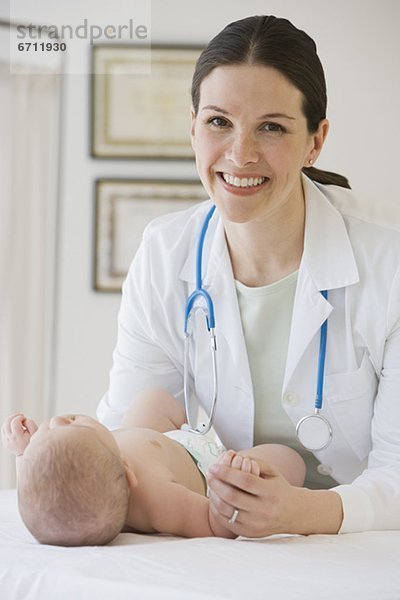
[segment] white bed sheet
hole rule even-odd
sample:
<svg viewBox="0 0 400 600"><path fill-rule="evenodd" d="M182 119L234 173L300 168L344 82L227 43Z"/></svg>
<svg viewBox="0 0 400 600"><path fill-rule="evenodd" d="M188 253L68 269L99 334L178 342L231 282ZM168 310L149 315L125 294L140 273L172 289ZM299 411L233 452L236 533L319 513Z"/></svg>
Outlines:
<svg viewBox="0 0 400 600"><path fill-rule="evenodd" d="M65 548L39 545L29 534L18 515L15 490L2 490L0 494L0 598L6 600L133 600L223 600L227 599L320 600L400 600L400 532L374 532L336 536L277 536L256 540L228 540L213 538L184 539L167 536L152 536L121 533L111 545L104 547Z"/></svg>

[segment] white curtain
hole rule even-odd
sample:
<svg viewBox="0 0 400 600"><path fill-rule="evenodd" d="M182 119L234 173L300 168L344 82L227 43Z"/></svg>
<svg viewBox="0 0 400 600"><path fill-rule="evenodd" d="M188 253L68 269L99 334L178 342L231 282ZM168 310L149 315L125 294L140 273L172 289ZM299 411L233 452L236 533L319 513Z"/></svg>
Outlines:
<svg viewBox="0 0 400 600"><path fill-rule="evenodd" d="M0 60L0 421L13 412L23 412L39 421L47 416L50 390L54 300L57 208L57 195L59 76L53 73L41 74L30 73L10 74L9 64ZM0 488L15 486L15 472L14 459L0 447Z"/></svg>

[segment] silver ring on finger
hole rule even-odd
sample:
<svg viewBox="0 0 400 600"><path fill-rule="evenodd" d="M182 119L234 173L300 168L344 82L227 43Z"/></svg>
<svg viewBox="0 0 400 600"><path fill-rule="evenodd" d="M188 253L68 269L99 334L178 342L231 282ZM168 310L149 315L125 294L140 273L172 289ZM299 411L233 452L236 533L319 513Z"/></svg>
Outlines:
<svg viewBox="0 0 400 600"><path fill-rule="evenodd" d="M234 524L236 521L239 514L239 510L238 509L234 509L233 513L231 517L228 521L229 524Z"/></svg>

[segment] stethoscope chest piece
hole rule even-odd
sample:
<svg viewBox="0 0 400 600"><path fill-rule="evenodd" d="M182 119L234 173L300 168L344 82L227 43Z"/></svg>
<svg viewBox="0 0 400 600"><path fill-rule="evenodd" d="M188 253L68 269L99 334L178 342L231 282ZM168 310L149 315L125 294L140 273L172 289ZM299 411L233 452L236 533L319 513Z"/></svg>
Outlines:
<svg viewBox="0 0 400 600"><path fill-rule="evenodd" d="M316 411L315 414L304 416L298 423L296 429L297 435L300 442L305 448L311 451L323 450L330 444L332 437L332 429L328 420Z"/></svg>

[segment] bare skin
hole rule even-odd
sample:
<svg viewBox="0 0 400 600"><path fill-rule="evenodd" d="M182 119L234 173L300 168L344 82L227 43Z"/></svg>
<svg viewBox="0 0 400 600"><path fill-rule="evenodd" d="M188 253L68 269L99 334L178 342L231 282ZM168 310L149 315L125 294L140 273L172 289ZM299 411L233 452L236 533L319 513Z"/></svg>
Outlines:
<svg viewBox="0 0 400 600"><path fill-rule="evenodd" d="M237 535L225 526L211 509L204 479L191 456L181 444L165 436L162 432L177 429L186 421L182 407L173 397L161 390L150 390L137 399L124 417L122 428L112 433L92 418L81 415L70 415L55 417L44 423L38 428L34 422L21 414L11 415L2 426L3 445L17 456L17 462L23 461L24 453L34 453L36 447L55 436L64 436L66 443L75 443L79 436L84 435L105 445L123 461L130 490L130 499L128 513L123 531L150 533L162 532L187 537L219 536L233 538ZM221 456L220 463L257 478L260 474L259 460L273 461L290 480L292 485L302 485L304 478L304 462L292 449L277 445L264 445L240 452L228 451ZM227 521L235 509L233 504L229 509Z"/></svg>

